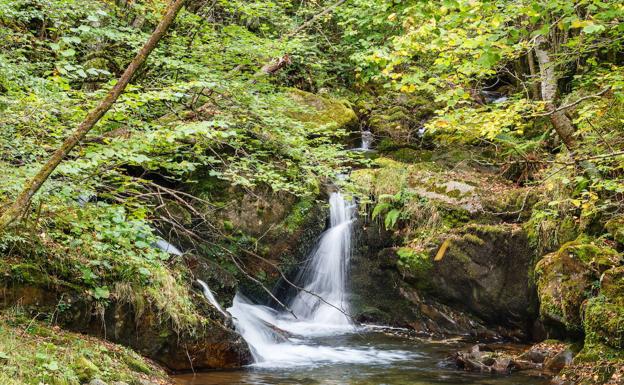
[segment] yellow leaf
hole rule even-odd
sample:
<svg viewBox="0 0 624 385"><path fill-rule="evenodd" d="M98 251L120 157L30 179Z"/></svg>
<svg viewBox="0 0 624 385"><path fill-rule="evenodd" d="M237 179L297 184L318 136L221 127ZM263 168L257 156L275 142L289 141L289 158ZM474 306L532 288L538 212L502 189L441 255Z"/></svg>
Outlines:
<svg viewBox="0 0 624 385"><path fill-rule="evenodd" d="M442 260L450 244L450 239L446 239L442 244L435 257L434 256L434 261L438 261Z"/></svg>

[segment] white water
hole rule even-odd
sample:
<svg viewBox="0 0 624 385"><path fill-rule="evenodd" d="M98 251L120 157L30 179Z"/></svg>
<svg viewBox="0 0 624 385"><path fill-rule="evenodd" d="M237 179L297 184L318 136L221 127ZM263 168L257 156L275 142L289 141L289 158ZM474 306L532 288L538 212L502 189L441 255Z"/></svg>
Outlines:
<svg viewBox="0 0 624 385"><path fill-rule="evenodd" d="M228 313L226 313L217 301L209 287L205 282L199 279L197 279L197 281L200 285L202 287L203 293L206 298L213 307L214 307L227 318L229 318L229 317Z"/></svg>
<svg viewBox="0 0 624 385"><path fill-rule="evenodd" d="M162 250L170 254L172 254L178 256L182 256L183 254L181 250L180 250L175 246L161 238L160 238L153 243L152 242L152 247L154 247Z"/></svg>
<svg viewBox="0 0 624 385"><path fill-rule="evenodd" d="M370 150L373 140L373 136L371 131L362 131L361 148L361 149L365 151Z"/></svg>
<svg viewBox="0 0 624 385"><path fill-rule="evenodd" d="M355 326L348 315L349 311L347 287L349 259L351 254L352 228L355 215L355 204L345 200L339 192L333 192L330 197L330 228L322 234L315 249L311 254L296 280L297 285L304 288L288 303L296 318L290 312L277 310L264 306L255 304L239 293L235 296L232 307L226 309L232 316L236 329L249 345L254 359L254 367L279 368L298 366L314 366L322 364L349 363L384 363L405 359L410 355L401 351L380 351L370 347L348 347L334 344L330 347L314 340L318 338L357 332L362 329Z"/></svg>

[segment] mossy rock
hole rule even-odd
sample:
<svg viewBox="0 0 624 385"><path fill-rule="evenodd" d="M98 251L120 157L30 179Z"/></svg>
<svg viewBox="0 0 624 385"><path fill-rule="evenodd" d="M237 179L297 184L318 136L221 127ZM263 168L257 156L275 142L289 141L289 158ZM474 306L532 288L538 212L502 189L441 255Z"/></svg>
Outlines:
<svg viewBox="0 0 624 385"><path fill-rule="evenodd" d="M586 342L593 343L600 343L616 349L624 349L624 305L610 302L603 296L599 296L591 299L586 303L584 315L584 325L586 336Z"/></svg>
<svg viewBox="0 0 624 385"><path fill-rule="evenodd" d="M312 123L318 125L335 124L338 128L354 126L357 122L357 116L354 111L339 100L311 93L294 88L288 90L288 95L298 104L302 107L300 110L289 110L285 113L292 118L304 123Z"/></svg>
<svg viewBox="0 0 624 385"><path fill-rule="evenodd" d="M606 271L602 276L599 296L590 299L587 303L584 310L584 325L586 336L586 343L595 344L599 343L615 349L624 349L624 266L619 266Z"/></svg>
<svg viewBox="0 0 624 385"><path fill-rule="evenodd" d="M72 366L72 367L78 378L82 382L87 382L100 374L100 369L91 361L83 356L79 356L76 360Z"/></svg>
<svg viewBox="0 0 624 385"><path fill-rule="evenodd" d="M606 271L601 278L601 283L600 294L604 296L614 303L624 306L624 266L620 266L613 268Z"/></svg>
<svg viewBox="0 0 624 385"><path fill-rule="evenodd" d="M554 252L543 257L538 263L535 268L540 306L540 315L546 325L564 329L569 332L580 333L582 329L581 310L582 303L586 299L594 278L585 264L580 260L567 253Z"/></svg>
<svg viewBox="0 0 624 385"><path fill-rule="evenodd" d="M593 243L590 239L580 238L577 240L566 243L559 249L558 253L562 254L567 253L572 256L577 258L584 263L597 271L602 272L614 266L618 265L621 261L621 257L618 252L609 247Z"/></svg>
<svg viewBox="0 0 624 385"><path fill-rule="evenodd" d="M428 276L429 284L429 293L446 303L455 305L459 308L470 312L490 323L502 325L515 326L522 328L536 317L536 305L532 287L526 277L532 269L533 254L528 245L526 235L519 227L505 224L493 225L470 224L455 230L452 234L441 235L434 248L430 249L430 257L433 261L433 268ZM444 246L448 247L443 251Z"/></svg>
<svg viewBox="0 0 624 385"><path fill-rule="evenodd" d="M611 235L620 245L624 245L624 216L620 216L610 220L604 226Z"/></svg>

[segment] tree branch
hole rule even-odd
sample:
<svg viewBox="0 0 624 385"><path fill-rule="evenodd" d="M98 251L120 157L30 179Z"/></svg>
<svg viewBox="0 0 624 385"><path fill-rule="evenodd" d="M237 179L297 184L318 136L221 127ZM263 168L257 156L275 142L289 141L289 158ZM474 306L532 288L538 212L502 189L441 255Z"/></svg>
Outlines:
<svg viewBox="0 0 624 385"><path fill-rule="evenodd" d="M164 16L147 41L128 66L117 82L102 101L95 108L91 110L83 121L78 127L62 144L53 154L49 160L44 164L35 176L26 183L23 189L14 202L0 215L0 231L21 216L30 201L56 168L69 153L85 136L106 113L112 106L123 92L136 72L144 63L173 22L186 0L174 0L168 7Z"/></svg>

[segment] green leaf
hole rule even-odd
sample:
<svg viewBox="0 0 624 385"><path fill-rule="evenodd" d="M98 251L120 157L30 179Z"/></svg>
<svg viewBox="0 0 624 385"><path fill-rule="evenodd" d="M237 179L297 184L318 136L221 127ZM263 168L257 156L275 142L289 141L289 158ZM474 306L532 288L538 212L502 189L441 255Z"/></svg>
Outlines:
<svg viewBox="0 0 624 385"><path fill-rule="evenodd" d="M590 24L583 27L582 31L587 34L589 34L598 33L603 31L606 29L604 25L596 24Z"/></svg>
<svg viewBox="0 0 624 385"><path fill-rule="evenodd" d="M60 52L62 56L67 57L71 57L75 55L76 53L76 51L75 50L70 48L71 49L64 50Z"/></svg>
<svg viewBox="0 0 624 385"><path fill-rule="evenodd" d="M96 287L93 291L93 297L98 300L101 299L107 299L110 297L110 293L108 287L104 286L105 287Z"/></svg>
<svg viewBox="0 0 624 385"><path fill-rule="evenodd" d="M392 209L386 214L385 221L384 223L387 230L388 230L392 229L395 225L401 213L400 210L396 209Z"/></svg>
<svg viewBox="0 0 624 385"><path fill-rule="evenodd" d="M382 213L391 208L392 207L391 203L385 202L381 202L383 203L378 203L373 210L372 215L372 219L374 219Z"/></svg>

